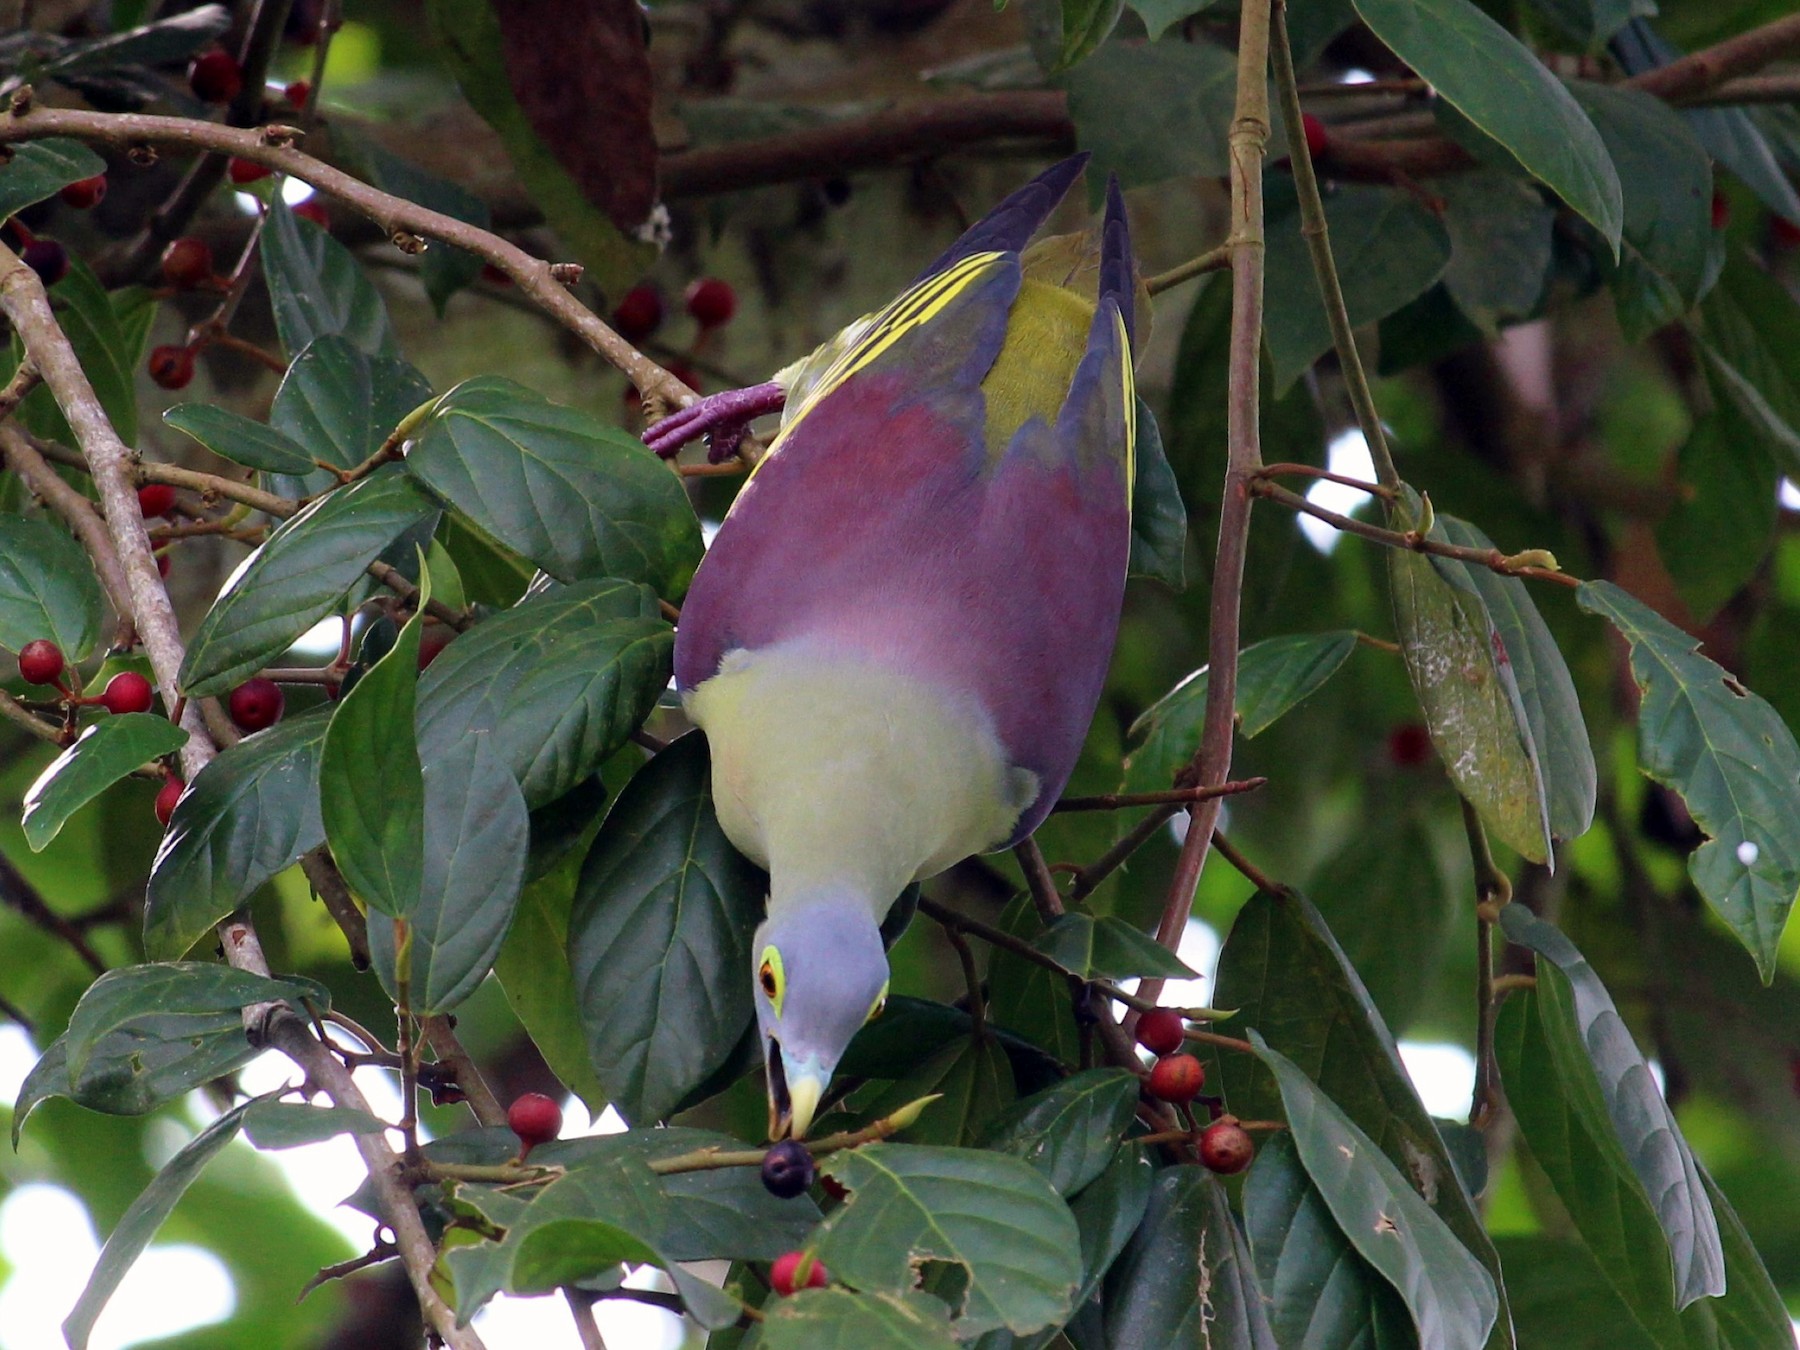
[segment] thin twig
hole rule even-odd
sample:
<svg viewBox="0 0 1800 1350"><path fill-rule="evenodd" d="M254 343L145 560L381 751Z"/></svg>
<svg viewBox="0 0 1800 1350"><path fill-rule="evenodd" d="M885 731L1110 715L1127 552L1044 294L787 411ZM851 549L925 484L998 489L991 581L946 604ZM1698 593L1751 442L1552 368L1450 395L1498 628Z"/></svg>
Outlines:
<svg viewBox="0 0 1800 1350"><path fill-rule="evenodd" d="M1096 890L1104 880L1180 812L1181 805L1160 807L1143 818L1102 856L1078 871L1069 896L1071 903L1079 903Z"/></svg>
<svg viewBox="0 0 1800 1350"><path fill-rule="evenodd" d="M70 920L56 913L37 890L9 859L0 854L0 902L30 923L64 943L82 959L96 975L103 974L110 968L89 943L80 928Z"/></svg>
<svg viewBox="0 0 1800 1350"><path fill-rule="evenodd" d="M60 725L47 722L32 712L6 691L0 689L0 718L13 723L33 736L61 747L66 745L68 739Z"/></svg>
<svg viewBox="0 0 1800 1350"><path fill-rule="evenodd" d="M1267 779L1261 776L1224 783L1215 787L1195 787L1153 792L1062 798L1052 809L1057 812L1075 812L1125 809L1144 806L1183 805L1212 798L1247 793L1266 785Z"/></svg>
<svg viewBox="0 0 1800 1350"><path fill-rule="evenodd" d="M582 1350L607 1350L606 1344L598 1326L593 1309L594 1296L565 1286L562 1291L577 1330Z"/></svg>
<svg viewBox="0 0 1800 1350"><path fill-rule="evenodd" d="M963 973L967 992L968 1008L971 1021L971 1039L979 1045L987 1042L987 1023L981 976L971 948L961 929L953 925L943 925L943 934L957 954Z"/></svg>
<svg viewBox="0 0 1800 1350"><path fill-rule="evenodd" d="M1196 277L1215 271L1224 270L1230 266L1231 257L1229 245L1221 245L1186 261L1169 270L1146 279L1144 283L1146 291L1152 297Z"/></svg>
<svg viewBox="0 0 1800 1350"><path fill-rule="evenodd" d="M1274 894L1283 890L1282 885L1260 870L1219 831L1215 831L1213 845L1228 863L1262 892Z"/></svg>
<svg viewBox="0 0 1800 1350"><path fill-rule="evenodd" d="M1466 798L1458 797L1473 864L1476 896L1477 938L1477 1034L1475 1079L1469 1124L1481 1129L1492 1119L1498 1107L1497 1076L1494 1049L1494 1035L1497 1006L1494 994L1493 943L1492 930L1500 911L1511 899L1511 883L1494 859L1478 813Z"/></svg>
<svg viewBox="0 0 1800 1350"><path fill-rule="evenodd" d="M1036 842L1034 835L1022 841L1014 849L1015 856L1019 862L1040 919L1047 928L1066 913L1054 879Z"/></svg>

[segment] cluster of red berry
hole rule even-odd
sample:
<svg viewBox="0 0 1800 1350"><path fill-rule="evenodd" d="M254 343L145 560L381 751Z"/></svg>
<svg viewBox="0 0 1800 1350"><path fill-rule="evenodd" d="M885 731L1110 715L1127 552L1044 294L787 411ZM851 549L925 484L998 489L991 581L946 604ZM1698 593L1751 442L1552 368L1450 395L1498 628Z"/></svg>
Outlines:
<svg viewBox="0 0 1800 1350"><path fill-rule="evenodd" d="M665 363L669 372L696 391L701 391L701 378L691 362L712 336L735 317L737 306L735 290L727 281L716 277L701 277L690 283L684 294L684 309L699 327L687 354L690 360L679 359ZM628 291L613 312L612 325L619 334L634 345L641 344L659 332L665 317L665 303L661 289L654 282L643 282ZM631 388L626 391L626 401L634 407L639 399L638 390Z"/></svg>
<svg viewBox="0 0 1800 1350"><path fill-rule="evenodd" d="M1184 1018L1173 1008L1157 1008L1141 1015L1135 1035L1139 1044L1158 1056L1146 1083L1151 1096L1182 1107L1193 1101L1205 1086L1205 1067L1196 1057L1181 1051L1187 1037ZM1213 1172L1229 1175L1245 1170L1254 1158L1254 1145L1249 1134L1233 1116L1221 1115L1199 1132L1197 1147L1201 1163Z"/></svg>

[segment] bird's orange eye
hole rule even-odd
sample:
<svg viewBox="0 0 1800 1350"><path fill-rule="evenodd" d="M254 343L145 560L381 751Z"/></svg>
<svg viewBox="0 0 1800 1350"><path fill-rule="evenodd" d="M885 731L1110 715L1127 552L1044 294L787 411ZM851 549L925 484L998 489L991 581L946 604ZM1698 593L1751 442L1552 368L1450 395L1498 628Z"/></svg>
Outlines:
<svg viewBox="0 0 1800 1350"><path fill-rule="evenodd" d="M785 983L782 960L778 950L772 945L764 948L758 970L758 984L777 1016L781 1013Z"/></svg>

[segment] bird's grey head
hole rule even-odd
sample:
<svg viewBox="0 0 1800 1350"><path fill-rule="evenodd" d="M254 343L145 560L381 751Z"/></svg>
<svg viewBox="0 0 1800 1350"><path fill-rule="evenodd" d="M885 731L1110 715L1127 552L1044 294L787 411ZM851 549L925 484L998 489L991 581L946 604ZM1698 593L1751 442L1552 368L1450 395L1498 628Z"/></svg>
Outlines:
<svg viewBox="0 0 1800 1350"><path fill-rule="evenodd" d="M856 1031L875 1015L885 1001L889 972L878 926L867 905L850 895L785 906L756 929L752 944L754 995L768 1079L771 1138L804 1138L835 1067Z"/></svg>

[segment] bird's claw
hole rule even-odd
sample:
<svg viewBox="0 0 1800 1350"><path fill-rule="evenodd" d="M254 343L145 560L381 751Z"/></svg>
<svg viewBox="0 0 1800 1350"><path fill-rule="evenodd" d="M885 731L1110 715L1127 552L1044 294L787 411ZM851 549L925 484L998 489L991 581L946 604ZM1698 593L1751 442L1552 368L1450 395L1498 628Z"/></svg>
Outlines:
<svg viewBox="0 0 1800 1350"><path fill-rule="evenodd" d="M685 445L706 436L710 440L708 461L716 465L735 456L752 420L783 408L786 392L778 383L771 382L709 395L647 428L642 439L661 458L671 458Z"/></svg>

